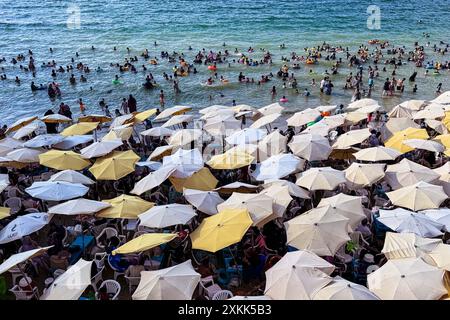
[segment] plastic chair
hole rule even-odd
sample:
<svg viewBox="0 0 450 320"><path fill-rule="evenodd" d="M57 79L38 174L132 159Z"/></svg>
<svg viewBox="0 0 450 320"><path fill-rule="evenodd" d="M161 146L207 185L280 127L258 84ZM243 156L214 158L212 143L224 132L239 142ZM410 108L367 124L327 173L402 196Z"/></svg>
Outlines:
<svg viewBox="0 0 450 320"><path fill-rule="evenodd" d="M9 198L11 198L18 197L23 194L17 187L11 187L8 189L7 196Z"/></svg>
<svg viewBox="0 0 450 320"><path fill-rule="evenodd" d="M10 208L11 210L11 214L15 214L15 213L19 212L22 206L22 202L20 198L16 197L10 197L12 198L8 198L4 203L5 206Z"/></svg>
<svg viewBox="0 0 450 320"><path fill-rule="evenodd" d="M58 269L54 271L53 274L54 279L55 279L64 273L65 273L65 270L61 269Z"/></svg>
<svg viewBox="0 0 450 320"><path fill-rule="evenodd" d="M107 255L106 259L108 263L108 266L113 270L114 274L114 280L118 280L117 279L120 275L124 275L124 272L122 272L118 270L112 266L109 259L109 255Z"/></svg>
<svg viewBox="0 0 450 320"><path fill-rule="evenodd" d="M103 271L105 267L103 266L102 268L98 270L97 274L95 275L91 278L91 283L95 291L97 291L97 284L101 281L103 281L102 276Z"/></svg>
<svg viewBox="0 0 450 320"><path fill-rule="evenodd" d="M12 279L12 284L15 285L16 285L17 279L21 277L23 277L23 275L19 268L17 266L8 270L8 271L11 275Z"/></svg>
<svg viewBox="0 0 450 320"><path fill-rule="evenodd" d="M118 232L116 229L109 227L107 227L102 230L102 231L96 238L96 245L101 249L105 249L105 246L101 243L100 239L101 239L103 235L106 235L107 240L108 239L114 236L118 237Z"/></svg>
<svg viewBox="0 0 450 320"><path fill-rule="evenodd" d="M226 300L233 297L233 293L231 291L227 290L220 290L213 295L212 300Z"/></svg>
<svg viewBox="0 0 450 320"><path fill-rule="evenodd" d="M105 253L96 253L94 257L94 261L98 269L100 269L104 267L104 263L105 257L108 255Z"/></svg>
<svg viewBox="0 0 450 320"><path fill-rule="evenodd" d="M220 286L215 283L212 276L209 276L204 278L200 279L200 288L202 289L204 297L209 300L218 292L222 290Z"/></svg>
<svg viewBox="0 0 450 320"><path fill-rule="evenodd" d="M15 295L17 301L18 300L30 300L35 297L40 295L37 287L34 287L32 291L23 290L17 285L14 286L12 288L8 290Z"/></svg>
<svg viewBox="0 0 450 320"><path fill-rule="evenodd" d="M113 280L106 280L104 281L103 281L99 288L99 290L104 287L106 287L106 289L107 293L111 296L112 294L111 300L117 300L121 290L121 286L120 285L117 281ZM99 299L98 294L97 292L95 295L97 300Z"/></svg>

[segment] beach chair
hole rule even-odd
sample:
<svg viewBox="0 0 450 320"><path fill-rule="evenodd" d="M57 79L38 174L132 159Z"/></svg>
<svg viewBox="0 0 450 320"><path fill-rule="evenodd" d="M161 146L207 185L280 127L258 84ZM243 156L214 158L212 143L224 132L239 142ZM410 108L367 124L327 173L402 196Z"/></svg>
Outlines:
<svg viewBox="0 0 450 320"><path fill-rule="evenodd" d="M94 275L91 279L91 283L95 291L97 291L97 286L99 282L103 281L102 276L103 271L105 267L103 265L103 267L99 269L96 275Z"/></svg>
<svg viewBox="0 0 450 320"><path fill-rule="evenodd" d="M116 229L109 227L107 227L102 230L102 231L96 238L96 246L102 250L104 251L105 250L105 246L100 241L103 235L106 235L106 239L108 239L114 236L118 237L118 232Z"/></svg>
<svg viewBox="0 0 450 320"><path fill-rule="evenodd" d="M200 279L200 294L204 296L207 300L211 300L214 295L223 289L220 286L215 283L212 276L209 276L204 278Z"/></svg>
<svg viewBox="0 0 450 320"><path fill-rule="evenodd" d="M231 291L227 290L220 290L213 295L212 300L226 300L232 297L233 297L233 293Z"/></svg>
<svg viewBox="0 0 450 320"><path fill-rule="evenodd" d="M16 300L30 300L35 297L37 296L38 297L39 296L39 292L37 287L34 287L32 291L22 290L18 285L14 285L9 291L15 295Z"/></svg>
<svg viewBox="0 0 450 320"><path fill-rule="evenodd" d="M109 299L113 300L117 300L121 290L121 286L120 285L117 281L113 280L106 280L104 281L103 281L99 288L99 290L104 287L106 287L107 292L110 296L111 298ZM95 295L97 300L99 299L98 294L97 292Z"/></svg>
<svg viewBox="0 0 450 320"><path fill-rule="evenodd" d="M8 198L4 203L4 206L9 207L11 210L11 214L15 214L20 211L20 210L22 206L22 202L20 198L16 197L10 197L12 198Z"/></svg>

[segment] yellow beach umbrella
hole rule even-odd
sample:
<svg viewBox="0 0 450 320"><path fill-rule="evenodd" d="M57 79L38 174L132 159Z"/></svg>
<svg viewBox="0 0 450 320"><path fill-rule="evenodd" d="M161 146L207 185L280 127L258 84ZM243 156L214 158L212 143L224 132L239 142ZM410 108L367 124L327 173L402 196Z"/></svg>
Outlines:
<svg viewBox="0 0 450 320"><path fill-rule="evenodd" d="M99 212L96 216L99 218L108 218L115 219L113 218L133 219L137 219L138 215L153 207L154 203L146 201L138 197L126 195L122 195L112 199L102 200L105 202L111 204L111 207L105 209Z"/></svg>
<svg viewBox="0 0 450 320"><path fill-rule="evenodd" d="M65 136L82 135L86 134L96 129L99 124L99 122L79 122L65 129L61 132L61 135Z"/></svg>
<svg viewBox="0 0 450 320"><path fill-rule="evenodd" d="M414 149L402 143L406 140L413 139L428 139L429 137L425 129L408 128L401 131L394 133L394 135L385 142L385 146L395 149L402 153L405 153L414 150Z"/></svg>
<svg viewBox="0 0 450 320"><path fill-rule="evenodd" d="M207 163L211 168L216 169L236 169L250 165L254 161L254 157L247 153L235 149L231 152L227 151L227 152L212 157Z"/></svg>
<svg viewBox="0 0 450 320"><path fill-rule="evenodd" d="M9 133L17 130L27 125L37 119L39 118L37 116L33 116L31 117L23 118L18 120L9 127L8 128L5 133Z"/></svg>
<svg viewBox="0 0 450 320"><path fill-rule="evenodd" d="M450 111L446 111L445 113L445 117L442 119L442 123L445 125L448 130L450 130Z"/></svg>
<svg viewBox="0 0 450 320"><path fill-rule="evenodd" d="M168 178L173 185L177 192L183 192L183 188L207 191L213 190L218 184L218 180L212 174L208 168L202 168L191 176L187 178L178 178L171 176Z"/></svg>
<svg viewBox="0 0 450 320"><path fill-rule="evenodd" d="M11 209L7 207L0 207L0 219L2 219L10 216L10 211Z"/></svg>
<svg viewBox="0 0 450 320"><path fill-rule="evenodd" d="M253 223L246 209L225 209L214 215L204 219L198 228L193 231L190 236L192 241L192 249L197 249L212 252L216 252L240 241L248 229Z"/></svg>
<svg viewBox="0 0 450 320"><path fill-rule="evenodd" d="M101 158L98 158L94 164L89 170L96 178L98 180L117 180L135 171L135 163L141 158L131 150L123 152L116 151L109 155Z"/></svg>
<svg viewBox="0 0 450 320"><path fill-rule="evenodd" d="M25 168L25 167L30 164L26 163L18 162L6 157L0 157L0 167L14 168L19 169Z"/></svg>
<svg viewBox="0 0 450 320"><path fill-rule="evenodd" d="M119 254L125 254L137 252L142 252L153 248L160 245L168 242L176 238L178 236L175 234L153 233L147 233L135 238L116 249L112 251L112 255Z"/></svg>
<svg viewBox="0 0 450 320"><path fill-rule="evenodd" d="M133 121L134 119L134 123L140 123L144 121L153 115L157 112L157 109L155 108L151 109L150 109L140 112L139 112L136 114L135 115Z"/></svg>
<svg viewBox="0 0 450 320"><path fill-rule="evenodd" d="M108 117L104 115L92 114L93 115L88 115L80 117L78 119L79 122L94 122L103 123L112 121L112 118Z"/></svg>
<svg viewBox="0 0 450 320"><path fill-rule="evenodd" d="M41 165L59 170L81 170L85 168L91 164L91 162L87 160L82 158L80 154L70 151L51 150L39 155L39 161Z"/></svg>
<svg viewBox="0 0 450 320"><path fill-rule="evenodd" d="M450 148L450 134L444 134L436 136L433 140L440 142L442 144L448 149Z"/></svg>

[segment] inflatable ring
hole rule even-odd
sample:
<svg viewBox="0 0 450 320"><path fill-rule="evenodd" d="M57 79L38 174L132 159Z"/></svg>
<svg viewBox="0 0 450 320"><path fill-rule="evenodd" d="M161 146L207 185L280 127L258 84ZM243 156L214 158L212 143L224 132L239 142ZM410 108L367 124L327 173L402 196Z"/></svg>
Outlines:
<svg viewBox="0 0 450 320"><path fill-rule="evenodd" d="M314 60L310 59L307 59L306 62L306 64L314 64Z"/></svg>
<svg viewBox="0 0 450 320"><path fill-rule="evenodd" d="M283 102L288 102L288 99L286 98L283 99L282 97L280 100L280 102L285 103Z"/></svg>
<svg viewBox="0 0 450 320"><path fill-rule="evenodd" d="M215 71L217 70L217 67L213 65L209 66L208 65L208 70Z"/></svg>
<svg viewBox="0 0 450 320"><path fill-rule="evenodd" d="M153 59L152 60L151 59L149 63L153 65L157 65L157 61Z"/></svg>

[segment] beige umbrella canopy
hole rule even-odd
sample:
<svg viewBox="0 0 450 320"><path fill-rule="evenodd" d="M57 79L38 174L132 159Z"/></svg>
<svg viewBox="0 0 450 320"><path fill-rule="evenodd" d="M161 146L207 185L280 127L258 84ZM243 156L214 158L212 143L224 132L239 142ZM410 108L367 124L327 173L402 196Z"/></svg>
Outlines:
<svg viewBox="0 0 450 320"><path fill-rule="evenodd" d="M12 137L14 139L21 139L29 135L35 131L39 128L39 124L37 123L31 123L23 127L16 131Z"/></svg>
<svg viewBox="0 0 450 320"><path fill-rule="evenodd" d="M368 290L365 286L354 283L337 276L326 286L321 289L313 296L313 300L380 300L376 295Z"/></svg>
<svg viewBox="0 0 450 320"><path fill-rule="evenodd" d="M410 128L420 128L420 126L410 118L406 117L401 117L403 118L390 118L386 123L381 129L382 137L384 141L388 140L394 133Z"/></svg>
<svg viewBox="0 0 450 320"><path fill-rule="evenodd" d="M176 131L173 135L170 136L168 143L173 146L183 146L199 139L202 137L202 131L198 129L184 129Z"/></svg>
<svg viewBox="0 0 450 320"><path fill-rule="evenodd" d="M358 225L360 221L366 218L363 208L362 201L361 197L357 196L352 196L341 193L331 197L321 199L317 207L319 208L326 207L327 212L332 212L337 213L349 219L349 223L350 227L354 228Z"/></svg>
<svg viewBox="0 0 450 320"><path fill-rule="evenodd" d="M176 115L172 117L163 124L162 123L161 127L166 128L184 123L184 122L187 123L191 122L193 119L193 115Z"/></svg>
<svg viewBox="0 0 450 320"><path fill-rule="evenodd" d="M123 144L121 140L119 139L114 139L116 140L105 141L95 142L88 146L80 150L81 156L86 159L90 159L92 158L104 156L110 153L115 149L122 145Z"/></svg>
<svg viewBox="0 0 450 320"><path fill-rule="evenodd" d="M441 94L436 98L431 101L435 103L445 104L449 104L450 102L450 91L447 91Z"/></svg>
<svg viewBox="0 0 450 320"><path fill-rule="evenodd" d="M257 158L260 153L257 145L253 144L245 144L241 145L237 145L227 150L226 153L233 154L239 154L246 153L253 157L255 159L251 162L253 163L257 163Z"/></svg>
<svg viewBox="0 0 450 320"><path fill-rule="evenodd" d="M440 167L432 170L440 176L436 182L436 184L441 185L448 196L450 196L450 162L446 162L445 164Z"/></svg>
<svg viewBox="0 0 450 320"><path fill-rule="evenodd" d="M267 115L260 118L253 123L250 127L251 128L256 128L254 129L260 128L267 125L272 123L276 121L282 115L279 113L274 113Z"/></svg>
<svg viewBox="0 0 450 320"><path fill-rule="evenodd" d="M444 191L442 186L433 185L423 181L421 181L413 185L404 187L391 192L387 192L386 194L394 205L411 209L411 210L415 211L427 209L437 208L448 198Z"/></svg>
<svg viewBox="0 0 450 320"><path fill-rule="evenodd" d="M368 98L364 98L353 102L348 105L347 109L350 110L356 110L366 106L377 105L378 105L378 102L376 100Z"/></svg>
<svg viewBox="0 0 450 320"><path fill-rule="evenodd" d="M266 136L258 142L258 157L254 157L260 160L258 161L263 161L270 157L278 154L285 153L287 149L286 146L288 137L281 134L279 130L275 130Z"/></svg>
<svg viewBox="0 0 450 320"><path fill-rule="evenodd" d="M170 155L172 151L174 148L174 146L170 145L166 145L168 146L160 146L154 149L153 151L148 158L147 161L156 161L163 158L165 156Z"/></svg>
<svg viewBox="0 0 450 320"><path fill-rule="evenodd" d="M39 162L39 155L43 153L45 151L41 149L23 148L19 148L21 149L16 149L11 151L7 153L6 157L12 160L23 163L32 163Z"/></svg>
<svg viewBox="0 0 450 320"><path fill-rule="evenodd" d="M168 108L164 110L158 115L153 119L156 120L161 120L169 117L173 115L179 115L191 110L193 108L186 106L173 106L175 107Z"/></svg>
<svg viewBox="0 0 450 320"><path fill-rule="evenodd" d="M444 123L443 123L440 121L432 119L428 119L426 120L425 121L426 125L440 134L447 134L448 132L448 130Z"/></svg>
<svg viewBox="0 0 450 320"><path fill-rule="evenodd" d="M136 183L131 191L131 193L139 195L156 187L162 184L172 174L176 171L176 167L172 166L164 166L159 169L155 171L150 173L142 179L137 182Z"/></svg>
<svg viewBox="0 0 450 320"><path fill-rule="evenodd" d="M293 137L291 141L288 146L292 151L292 153L296 155L309 161L313 161L326 160L330 154L332 150L329 143L328 139L316 134L301 134Z"/></svg>
<svg viewBox="0 0 450 320"><path fill-rule="evenodd" d="M304 172L299 174L296 184L307 189L312 191L319 190L333 190L338 187L339 184L347 182L346 181L343 171L337 170L330 167L322 167L318 168L311 168Z"/></svg>
<svg viewBox="0 0 450 320"><path fill-rule="evenodd" d="M266 271L266 284L264 294L275 300L309 300L322 288L333 280L329 275L335 270L334 266L310 251L304 250L289 252L282 257L273 267Z"/></svg>
<svg viewBox="0 0 450 320"><path fill-rule="evenodd" d="M55 214L68 215L89 214L93 214L98 212L104 209L111 207L110 203L100 201L96 201L82 198L71 200L65 202L49 208L48 213Z"/></svg>
<svg viewBox="0 0 450 320"><path fill-rule="evenodd" d="M265 116L272 114L277 113L281 114L284 109L278 102L271 104L256 110L258 111L258 112Z"/></svg>
<svg viewBox="0 0 450 320"><path fill-rule="evenodd" d="M8 153L16 149L22 148L23 146L23 142L20 141L9 137L5 137L7 138L0 140L0 156L4 156Z"/></svg>
<svg viewBox="0 0 450 320"><path fill-rule="evenodd" d="M233 192L244 193L252 193L257 192L258 188L258 186L253 185L241 182L237 181L239 182L234 182L214 189L214 191L218 191L219 193L226 194L232 194Z"/></svg>
<svg viewBox="0 0 450 320"><path fill-rule="evenodd" d="M323 137L324 137L328 136L329 132L332 128L328 123L327 125L323 119L322 121L321 121L310 126L301 132L301 134L312 134L319 135Z"/></svg>
<svg viewBox="0 0 450 320"><path fill-rule="evenodd" d="M383 161L390 161L394 160L401 155L401 153L394 149L381 146L377 146L379 147L374 147L362 149L359 151L353 154L354 156L357 160L374 162Z"/></svg>
<svg viewBox="0 0 450 320"><path fill-rule="evenodd" d="M381 252L384 254L387 259L399 259L408 258L423 257L427 253L431 252L434 248L443 242L439 239L434 239L424 238L419 236L414 233L402 233L386 232L386 235L383 248Z"/></svg>
<svg viewBox="0 0 450 320"><path fill-rule="evenodd" d="M416 120L421 119L436 119L441 118L445 116L445 109L443 108L426 108L424 109L419 111L413 115L412 119Z"/></svg>
<svg viewBox="0 0 450 320"><path fill-rule="evenodd" d="M203 129L211 135L215 136L224 135L229 135L234 132L241 129L241 122L237 120L232 115L228 117L224 117L218 116L207 119L206 123L204 124Z"/></svg>
<svg viewBox="0 0 450 320"><path fill-rule="evenodd" d="M140 133L142 136L159 137L171 136L174 132L173 130L167 128L159 127L155 127L141 132Z"/></svg>
<svg viewBox="0 0 450 320"><path fill-rule="evenodd" d="M432 170L426 167L409 160L405 158L398 163L393 165L388 165L385 172L385 179L393 189L397 189L406 186L412 185L416 183L421 181L426 182L432 182L439 179L440 175Z"/></svg>
<svg viewBox="0 0 450 320"><path fill-rule="evenodd" d="M396 259L390 260L380 268L367 276L368 289L374 293L383 300L436 300L448 292L443 283L444 270L439 269L426 263L420 258L406 258L402 259Z"/></svg>
<svg viewBox="0 0 450 320"><path fill-rule="evenodd" d="M80 173L74 170L64 170L54 174L50 177L49 181L63 181L73 183L78 183L86 185L90 185L95 183L94 181Z"/></svg>
<svg viewBox="0 0 450 320"><path fill-rule="evenodd" d="M217 208L218 211L222 211L228 209L247 209L253 222L255 226L273 214L273 202L272 198L267 195L263 194L252 194L233 192L233 194L224 202L218 205Z"/></svg>
<svg viewBox="0 0 450 320"><path fill-rule="evenodd" d="M364 129L352 130L345 133L339 136L338 137L336 141L333 145L332 147L336 149L344 149L361 143L370 137L370 130L367 128Z"/></svg>
<svg viewBox="0 0 450 320"><path fill-rule="evenodd" d="M349 219L339 214L329 210L327 207L323 207L313 209L284 223L285 224L288 244L299 249L306 249L311 251L320 256L334 256L340 247L350 240L347 234Z"/></svg>
<svg viewBox="0 0 450 320"><path fill-rule="evenodd" d="M419 139L409 139L402 142L406 145L412 148L426 150L439 153L444 152L445 148L442 144L436 141Z"/></svg>
<svg viewBox="0 0 450 320"><path fill-rule="evenodd" d="M429 251L428 256L433 260L431 260L433 264L434 265L439 268L448 271L450 271L450 245L446 244L440 243L430 252Z"/></svg>
<svg viewBox="0 0 450 320"><path fill-rule="evenodd" d="M4 260L0 265L0 275L9 270L15 266L27 260L41 255L45 253L48 249L52 247L53 246L49 246L47 247L39 248L22 252L15 254L11 255L8 259Z"/></svg>
<svg viewBox="0 0 450 320"><path fill-rule="evenodd" d="M283 186L287 186L288 188L289 193L291 196L306 199L310 199L310 196L308 191L298 186L294 183L287 180L275 179L271 179L269 180L265 180L264 183L263 188L267 188L274 185Z"/></svg>
<svg viewBox="0 0 450 320"><path fill-rule="evenodd" d="M273 213L278 217L282 217L284 214L287 208L293 199L290 194L288 186L273 185L261 191L260 193L269 196L273 201Z"/></svg>
<svg viewBox="0 0 450 320"><path fill-rule="evenodd" d="M385 175L384 170L385 164L364 164L353 162L346 170L344 170L345 174L345 178L349 181L351 187L355 188L361 188L372 185L382 179Z"/></svg>
<svg viewBox="0 0 450 320"><path fill-rule="evenodd" d="M289 118L288 117L287 122L288 126L299 127L304 125L317 119L321 114L318 110L310 108L306 109L296 113Z"/></svg>

